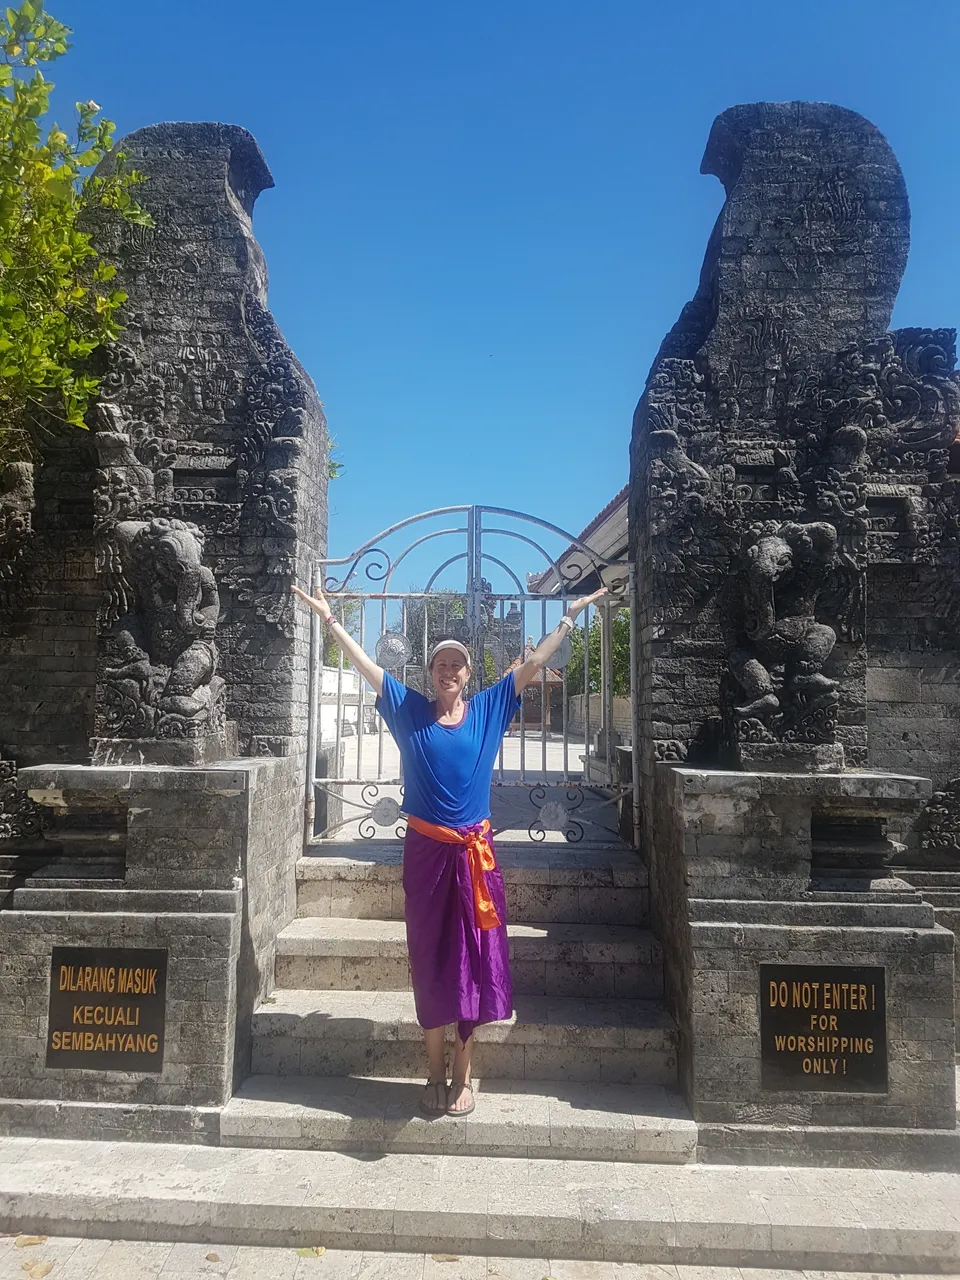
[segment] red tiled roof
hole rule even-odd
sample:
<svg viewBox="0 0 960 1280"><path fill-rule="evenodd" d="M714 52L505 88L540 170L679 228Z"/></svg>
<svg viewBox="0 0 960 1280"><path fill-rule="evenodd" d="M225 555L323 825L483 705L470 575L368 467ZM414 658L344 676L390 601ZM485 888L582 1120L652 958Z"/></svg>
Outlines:
<svg viewBox="0 0 960 1280"><path fill-rule="evenodd" d="M629 485L625 485L618 493L587 526L579 535L580 542L587 541L588 536L596 530L628 497ZM564 556L575 548L571 545Z"/></svg>
<svg viewBox="0 0 960 1280"><path fill-rule="evenodd" d="M528 644L525 648L523 653L511 662L504 672L504 676L516 670L534 651L535 646ZM563 678L561 673L549 667L544 670L546 670L548 684L555 683L562 683ZM540 681L541 677L537 676L537 681Z"/></svg>
<svg viewBox="0 0 960 1280"><path fill-rule="evenodd" d="M629 484L623 487L615 496L589 523L581 532L578 539L582 543L588 543L589 536L602 526L605 521L621 506L625 503L628 497ZM539 574L530 576L528 580L528 588L532 593L536 593L540 585L552 572L552 568L548 567ZM570 544L557 558L556 563L562 567L565 558L577 550L576 544Z"/></svg>

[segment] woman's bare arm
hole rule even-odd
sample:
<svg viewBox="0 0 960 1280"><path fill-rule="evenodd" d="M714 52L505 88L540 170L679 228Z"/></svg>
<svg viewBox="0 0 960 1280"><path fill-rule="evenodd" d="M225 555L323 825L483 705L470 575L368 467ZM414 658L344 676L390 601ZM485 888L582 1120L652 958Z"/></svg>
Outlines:
<svg viewBox="0 0 960 1280"><path fill-rule="evenodd" d="M518 695L537 677L541 669L547 665L549 659L558 648L570 628L565 623L560 623L555 630L545 636L524 663L514 670L515 689ZM569 605L565 615L572 620L576 618L580 611L606 594L608 588L604 587L591 595L578 599Z"/></svg>
<svg viewBox="0 0 960 1280"><path fill-rule="evenodd" d="M296 586L292 586L292 591L312 609L322 620L332 639L359 673L371 686L378 695L382 694L384 671L350 635L342 625L334 619L328 602L319 590L313 597Z"/></svg>

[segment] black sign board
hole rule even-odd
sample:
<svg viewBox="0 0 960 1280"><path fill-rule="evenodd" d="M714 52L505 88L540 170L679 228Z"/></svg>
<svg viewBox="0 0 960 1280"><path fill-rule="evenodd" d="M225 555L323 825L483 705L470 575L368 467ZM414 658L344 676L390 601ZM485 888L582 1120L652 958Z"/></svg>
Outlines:
<svg viewBox="0 0 960 1280"><path fill-rule="evenodd" d="M167 959L167 949L143 949L54 947L52 954L46 1065L52 1067L131 1072L161 1072L163 1063Z"/></svg>
<svg viewBox="0 0 960 1280"><path fill-rule="evenodd" d="M762 1086L763 1090L789 1091L802 1090L867 1093L887 1093L887 1054L885 1000L885 969L879 966L760 965L760 983Z"/></svg>

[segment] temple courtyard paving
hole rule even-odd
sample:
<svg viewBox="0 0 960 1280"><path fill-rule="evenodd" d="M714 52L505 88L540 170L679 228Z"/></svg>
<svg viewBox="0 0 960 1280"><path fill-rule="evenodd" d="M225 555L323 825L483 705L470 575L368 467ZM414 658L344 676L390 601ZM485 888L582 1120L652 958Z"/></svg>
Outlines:
<svg viewBox="0 0 960 1280"><path fill-rule="evenodd" d="M161 1280L165 1277L222 1277L226 1280L753 1280L898 1280L897 1276L868 1273L592 1262L530 1258L460 1256L452 1254L412 1254L311 1249L216 1246L18 1235L0 1239L0 1280L23 1280L23 1276L51 1276L53 1280ZM920 1274L910 1280L929 1280Z"/></svg>
<svg viewBox="0 0 960 1280"><path fill-rule="evenodd" d="M657 1276L697 1280L739 1276L738 1267L807 1271L960 1274L960 1174L861 1169L643 1165L611 1162L362 1154L7 1138L0 1141L0 1227L7 1235L0 1250L0 1277L75 1280L209 1274L282 1280L288 1277L472 1277L500 1275L509 1280L635 1280ZM549 1240L568 1261L542 1257Z"/></svg>
<svg viewBox="0 0 960 1280"><path fill-rule="evenodd" d="M671 1266L495 1257L486 1258L436 1254L410 1254L281 1248L231 1247L81 1239L66 1237L46 1238L35 1244L24 1243L37 1237L0 1237L0 1280L23 1280L23 1275L50 1276L55 1280L161 1280L165 1277L223 1277L227 1280L737 1280L880 1280L871 1273L856 1273Z"/></svg>

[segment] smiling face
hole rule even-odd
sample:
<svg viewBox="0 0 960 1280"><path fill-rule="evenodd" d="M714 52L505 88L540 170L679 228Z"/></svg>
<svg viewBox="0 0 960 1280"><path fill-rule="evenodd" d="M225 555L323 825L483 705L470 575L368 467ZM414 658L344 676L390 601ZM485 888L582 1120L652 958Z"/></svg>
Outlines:
<svg viewBox="0 0 960 1280"><path fill-rule="evenodd" d="M471 671L470 663L459 650L444 648L435 655L430 668L431 679L438 696L455 697L463 692L469 682Z"/></svg>

